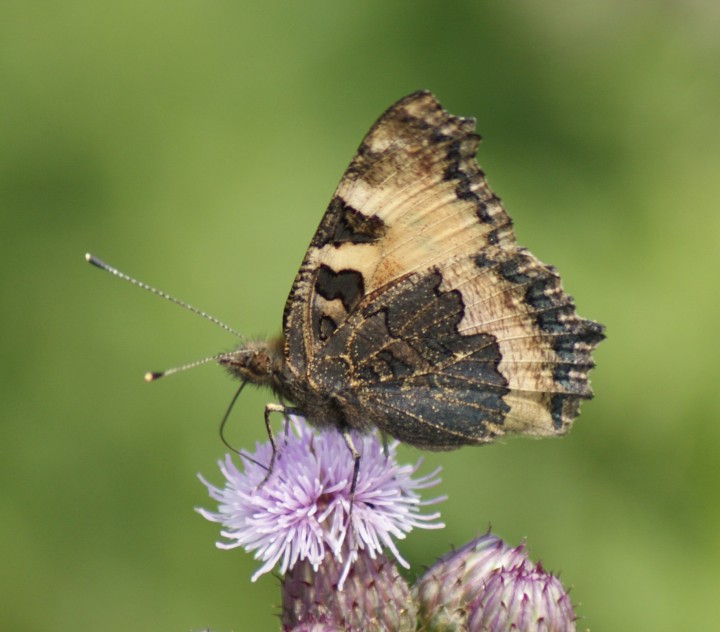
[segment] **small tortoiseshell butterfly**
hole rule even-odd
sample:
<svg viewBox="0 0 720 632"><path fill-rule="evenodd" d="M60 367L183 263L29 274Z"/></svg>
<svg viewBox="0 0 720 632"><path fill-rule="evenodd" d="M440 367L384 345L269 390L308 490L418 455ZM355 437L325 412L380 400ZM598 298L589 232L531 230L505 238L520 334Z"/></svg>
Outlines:
<svg viewBox="0 0 720 632"><path fill-rule="evenodd" d="M577 316L572 298L563 292L559 274L516 243L510 218L490 189L474 157L479 142L474 119L457 117L443 110L431 93L422 90L397 101L373 125L346 171L313 238L292 287L284 309L282 334L278 339L250 343L220 357L218 362L242 381L268 386L293 408L270 404L269 410L294 410L318 428L332 426L343 432L376 428L408 444L426 449L450 449L469 444L483 444L507 433L539 436L564 434L578 415L580 400L592 397L587 375L594 365L590 353L604 337L601 324Z"/></svg>
<svg viewBox="0 0 720 632"><path fill-rule="evenodd" d="M299 413L316 427L334 427L342 433L355 459L355 477L359 461L348 431L377 429L409 445L435 450L487 443L504 434L547 436L564 434L578 415L581 400L593 397L587 375L594 365L590 353L604 337L602 325L577 316L572 299L562 289L559 274L516 243L510 218L490 189L474 157L479 142L474 119L457 117L443 110L431 93L419 90L395 103L373 124L344 175L311 242L285 305L281 337L248 343L213 358L243 382L270 387L284 404L267 404L265 421L273 411ZM89 255L89 262L109 268Z"/></svg>

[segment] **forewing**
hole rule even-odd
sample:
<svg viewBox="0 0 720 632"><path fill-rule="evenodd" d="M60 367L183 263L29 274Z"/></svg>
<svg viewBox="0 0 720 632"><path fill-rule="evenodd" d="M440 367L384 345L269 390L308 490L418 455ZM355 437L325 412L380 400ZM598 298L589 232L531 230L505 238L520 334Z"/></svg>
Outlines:
<svg viewBox="0 0 720 632"><path fill-rule="evenodd" d="M490 190L475 160L475 155L480 138L475 132L475 119L457 117L445 112L431 93L422 91L404 98L388 109L368 132L341 181L313 239L293 285L284 311L284 330L290 367L297 375L305 372L306 364L366 294L412 272L428 268L449 258L477 252L488 244L513 246L514 242L511 224L498 199Z"/></svg>

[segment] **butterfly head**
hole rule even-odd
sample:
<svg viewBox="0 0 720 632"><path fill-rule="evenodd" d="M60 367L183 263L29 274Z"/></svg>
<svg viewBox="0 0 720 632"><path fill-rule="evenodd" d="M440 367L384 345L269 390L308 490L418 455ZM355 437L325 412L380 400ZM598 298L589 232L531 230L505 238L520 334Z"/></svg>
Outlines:
<svg viewBox="0 0 720 632"><path fill-rule="evenodd" d="M268 341L251 341L244 344L233 351L221 355L216 359L220 365L227 369L230 374L238 379L260 386L274 387L278 376L282 370L283 366L282 339L276 339Z"/></svg>

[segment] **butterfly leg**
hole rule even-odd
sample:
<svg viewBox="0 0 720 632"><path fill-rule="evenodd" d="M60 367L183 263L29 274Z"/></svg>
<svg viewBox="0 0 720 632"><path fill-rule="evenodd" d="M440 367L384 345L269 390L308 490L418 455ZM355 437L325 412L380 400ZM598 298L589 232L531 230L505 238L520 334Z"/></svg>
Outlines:
<svg viewBox="0 0 720 632"><path fill-rule="evenodd" d="M360 455L355 447L350 434L348 430L344 428L341 432L343 438L350 452L354 462L350 493L350 506L348 514L348 520L350 520L354 503L354 497L357 485L361 455Z"/></svg>
<svg viewBox="0 0 720 632"><path fill-rule="evenodd" d="M388 436L385 432L381 432L381 435L383 447L383 452L386 459L389 458Z"/></svg>
<svg viewBox="0 0 720 632"><path fill-rule="evenodd" d="M286 406L282 404L274 403L269 403L265 405L264 418L266 430L272 449L272 454L270 462L267 469L267 474L259 486L260 487L266 483L273 471L277 453L277 444L270 422L270 414L274 412L280 413L286 417L291 414L302 414L298 409Z"/></svg>
<svg viewBox="0 0 720 632"><path fill-rule="evenodd" d="M283 431L285 444L287 444L287 438L289 434L290 430L290 425L289 427L290 422L289 415L285 415L284 418ZM279 400L280 405L284 407L287 411L287 407L284 400L281 397ZM300 414L298 411L296 414Z"/></svg>

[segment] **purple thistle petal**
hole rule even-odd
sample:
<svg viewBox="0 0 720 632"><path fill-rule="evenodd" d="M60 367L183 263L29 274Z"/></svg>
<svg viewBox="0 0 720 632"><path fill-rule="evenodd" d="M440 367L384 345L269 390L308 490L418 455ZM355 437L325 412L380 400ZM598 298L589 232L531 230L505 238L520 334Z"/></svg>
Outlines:
<svg viewBox="0 0 720 632"><path fill-rule="evenodd" d="M271 443L258 444L240 472L229 455L219 465L226 483L223 488L215 487L200 476L211 497L219 503L217 512L197 508L202 516L223 526L221 534L228 542L217 542L218 548L229 549L241 546L263 563L252 577L252 581L277 566L282 575L301 561L307 561L316 571L328 554L344 565L339 582L340 586L361 550L373 560L386 547L403 566L408 566L396 547L395 539L404 539L413 528L442 528L438 513L422 514L421 509L443 499L421 501L418 491L436 485L438 470L424 476L413 478L420 464L399 466L396 462L397 441L387 446L387 455L375 435L354 435L353 439L361 455L359 474L350 516L353 461L341 434L334 429L323 432L313 431L302 418L290 418L291 430L279 437L278 452L273 472L264 483L267 472L259 463L269 463L272 455Z"/></svg>

